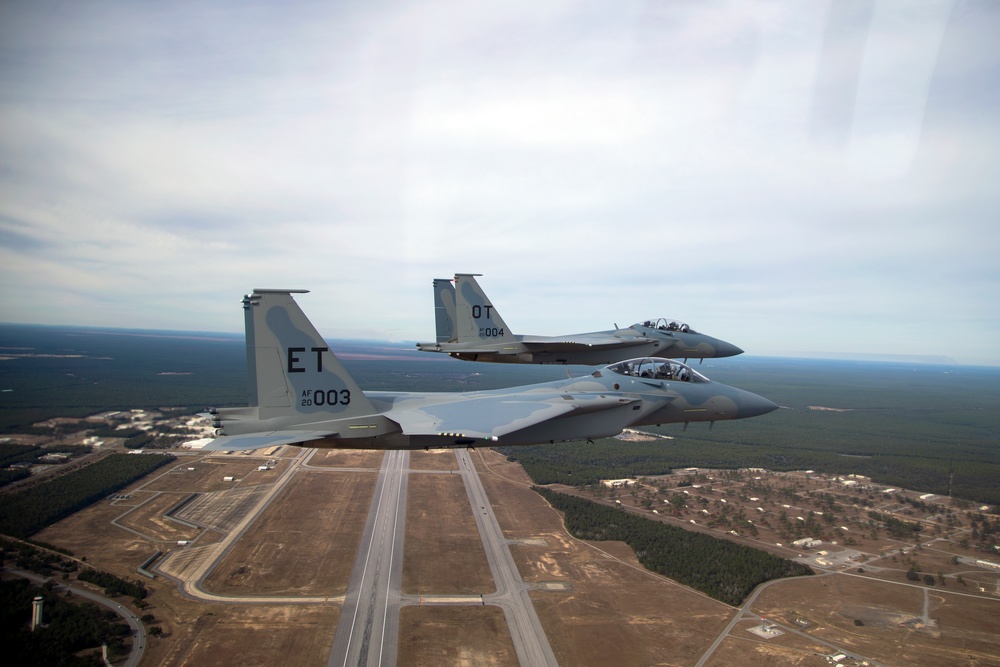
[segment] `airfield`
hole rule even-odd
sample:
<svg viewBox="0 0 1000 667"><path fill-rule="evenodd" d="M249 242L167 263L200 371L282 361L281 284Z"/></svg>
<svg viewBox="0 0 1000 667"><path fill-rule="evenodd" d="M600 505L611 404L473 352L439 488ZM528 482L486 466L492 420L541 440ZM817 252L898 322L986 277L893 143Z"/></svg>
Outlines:
<svg viewBox="0 0 1000 667"><path fill-rule="evenodd" d="M318 450L280 447L248 453L221 454L178 449L178 460L118 493L36 534L34 539L64 547L91 565L129 579L142 578L152 593L146 602L165 634L147 643L141 665L245 664L384 665L829 665L1000 665L1000 571L975 564L978 559L999 560L958 544L962 530L914 513L896 494L881 494L862 480L835 480L806 473L691 471L591 493L590 498L664 521L741 541L810 564L817 576L772 581L762 586L737 609L643 569L630 547L618 542L580 542L565 532L560 515L535 492L522 468L489 449L398 452ZM821 492L838 502L837 538L809 548L777 543L775 515L821 517ZM905 520L928 522L919 543L876 537L856 527L870 508L850 501L861 496L863 486L882 511L897 511ZM923 571L940 574L937 585L908 581L905 574L913 558ZM735 517L769 516L771 528L757 520L756 535L732 527ZM812 504L784 502L780 488L799 488ZM704 510L730 522L709 526ZM691 503L668 502L681 494Z"/></svg>

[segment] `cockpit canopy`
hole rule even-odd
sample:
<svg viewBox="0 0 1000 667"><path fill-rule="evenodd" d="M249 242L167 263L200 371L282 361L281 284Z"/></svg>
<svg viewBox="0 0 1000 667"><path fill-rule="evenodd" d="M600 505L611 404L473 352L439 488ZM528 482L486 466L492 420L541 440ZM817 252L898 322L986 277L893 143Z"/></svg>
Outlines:
<svg viewBox="0 0 1000 667"><path fill-rule="evenodd" d="M659 318L657 319L647 320L638 325L644 327L664 331L676 331L684 333L698 333L687 324L672 318Z"/></svg>
<svg viewBox="0 0 1000 667"><path fill-rule="evenodd" d="M607 371L615 374L634 377L674 381L695 382L710 382L707 378L696 371L689 366L676 360L656 357L652 358L638 358L624 361L606 367Z"/></svg>

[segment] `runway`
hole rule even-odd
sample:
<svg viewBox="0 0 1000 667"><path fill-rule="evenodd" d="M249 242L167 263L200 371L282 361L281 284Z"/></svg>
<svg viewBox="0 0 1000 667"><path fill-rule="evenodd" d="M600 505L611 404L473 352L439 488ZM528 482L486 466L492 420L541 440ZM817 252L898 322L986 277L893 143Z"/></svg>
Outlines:
<svg viewBox="0 0 1000 667"><path fill-rule="evenodd" d="M335 636L328 663L329 667L391 667L396 664L400 606L404 604L420 604L436 597L403 595L401 591L409 454L405 451L387 451L384 457L346 596L344 608ZM436 600L430 604L496 605L503 610L519 663L525 667L558 667L555 658L528 594L530 587L521 579L478 475L467 450L456 450L455 454L496 587L495 593L481 596L450 596L446 601Z"/></svg>
<svg viewBox="0 0 1000 667"><path fill-rule="evenodd" d="M467 450L454 450L456 455L487 557L497 588L495 593L483 597L483 603L497 605L503 609L509 630L520 664L524 667L544 666L557 667L557 662L528 594L529 587L521 578L476 470L473 465Z"/></svg>
<svg viewBox="0 0 1000 667"><path fill-rule="evenodd" d="M384 457L346 596L344 607L334 640L328 663L329 667L368 667L381 665L390 666L396 663L402 565L409 451L387 451Z"/></svg>

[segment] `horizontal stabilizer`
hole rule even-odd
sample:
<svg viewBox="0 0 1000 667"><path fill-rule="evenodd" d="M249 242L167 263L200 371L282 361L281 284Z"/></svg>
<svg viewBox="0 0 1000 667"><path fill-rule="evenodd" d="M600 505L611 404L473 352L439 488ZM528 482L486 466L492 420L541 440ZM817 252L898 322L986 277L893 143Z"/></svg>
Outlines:
<svg viewBox="0 0 1000 667"><path fill-rule="evenodd" d="M322 431L286 430L267 433L259 433L229 436L221 436L214 439L205 446L201 451L233 451L250 450L281 445L302 443L323 438L330 433Z"/></svg>

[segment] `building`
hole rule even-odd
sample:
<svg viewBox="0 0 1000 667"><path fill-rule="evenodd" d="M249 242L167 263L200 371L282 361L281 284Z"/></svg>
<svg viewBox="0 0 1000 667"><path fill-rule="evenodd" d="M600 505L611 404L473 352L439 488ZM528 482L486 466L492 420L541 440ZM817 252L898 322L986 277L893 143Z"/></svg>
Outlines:
<svg viewBox="0 0 1000 667"><path fill-rule="evenodd" d="M601 480L602 485L609 488L621 488L635 485L638 481L635 479L614 479L610 480Z"/></svg>

